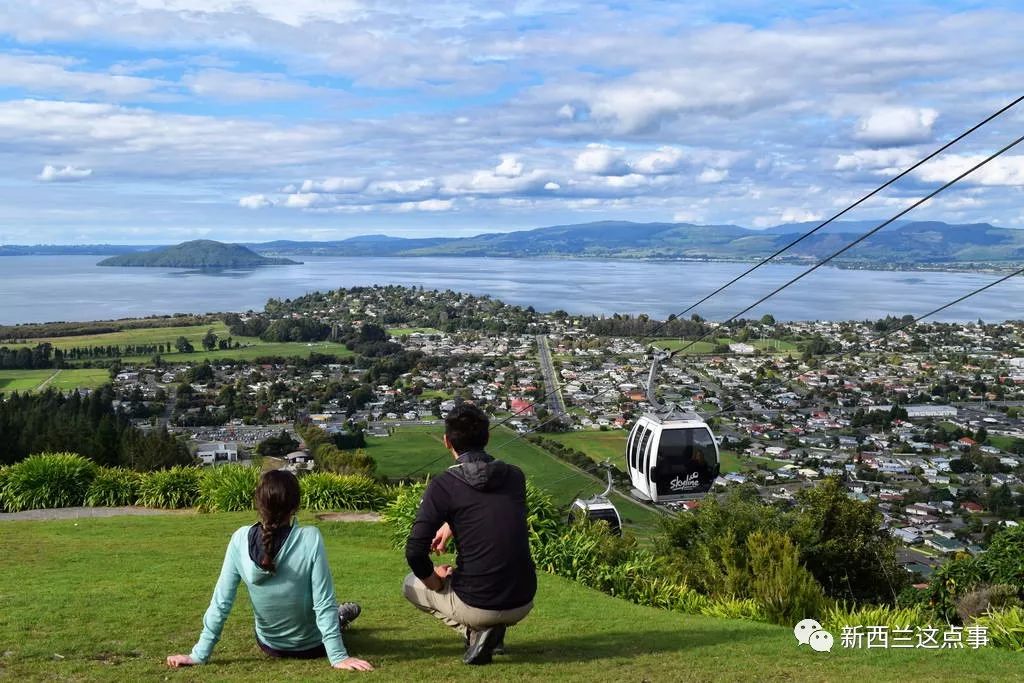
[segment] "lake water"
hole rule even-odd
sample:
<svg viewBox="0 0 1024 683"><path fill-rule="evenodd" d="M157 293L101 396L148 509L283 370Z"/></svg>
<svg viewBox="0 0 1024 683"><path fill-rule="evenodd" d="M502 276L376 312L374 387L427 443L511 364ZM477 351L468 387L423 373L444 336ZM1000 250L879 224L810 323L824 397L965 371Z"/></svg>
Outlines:
<svg viewBox="0 0 1024 683"><path fill-rule="evenodd" d="M175 269L97 267L100 256L0 256L0 324L54 321L81 321L161 314L260 310L268 298L292 298L311 292L361 285L394 284L486 294L505 301L546 311L561 309L574 313L647 313L658 318L677 313L750 266L740 263L658 262L611 260L303 257L304 264L237 271L204 272ZM827 320L866 319L927 312L999 277L991 274L843 270L823 267L745 316L758 317L767 311L780 320ZM799 266L774 265L763 267L695 311L708 319L722 319L731 316L804 270ZM942 313L935 319L996 321L1024 318L1024 277L1017 277Z"/></svg>

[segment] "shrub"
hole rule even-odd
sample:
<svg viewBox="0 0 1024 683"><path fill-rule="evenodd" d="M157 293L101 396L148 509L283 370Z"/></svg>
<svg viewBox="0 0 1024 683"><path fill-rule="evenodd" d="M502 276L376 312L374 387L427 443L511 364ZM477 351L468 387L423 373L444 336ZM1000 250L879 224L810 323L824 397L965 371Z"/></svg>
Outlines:
<svg viewBox="0 0 1024 683"><path fill-rule="evenodd" d="M76 454L68 453L48 453L33 455L18 463L9 467L5 475L6 482L4 486L4 506L12 512L33 509L78 506L83 504L90 484L98 469L94 463Z"/></svg>
<svg viewBox="0 0 1024 683"><path fill-rule="evenodd" d="M222 512L252 510L254 506L254 495L261 473L260 468L244 465L228 464L205 471L199 486L198 508L204 512Z"/></svg>
<svg viewBox="0 0 1024 683"><path fill-rule="evenodd" d="M749 557L749 570L751 582L751 597L760 605L769 621L782 625L794 624L805 618L814 618L821 613L825 603L824 591L814 577L800 562L797 549L787 535L773 531L756 531L747 538Z"/></svg>
<svg viewBox="0 0 1024 683"><path fill-rule="evenodd" d="M1021 605L1015 587L1004 584L980 586L960 597L956 602L956 608L957 614L963 624L970 624L977 618L987 613L997 611Z"/></svg>
<svg viewBox="0 0 1024 683"><path fill-rule="evenodd" d="M993 583L1003 584L1014 586L1019 593L1024 593L1024 527L1019 526L1005 529L994 535L989 546L984 554L979 557L979 564L985 569L988 579Z"/></svg>
<svg viewBox="0 0 1024 683"><path fill-rule="evenodd" d="M203 474L200 468L176 466L170 469L151 472L144 475L140 487L139 504L149 507L172 509L191 507L195 506L199 498L200 486Z"/></svg>
<svg viewBox="0 0 1024 683"><path fill-rule="evenodd" d="M404 548L427 484L417 484L407 485L403 484L397 487L397 493L394 498L384 509L382 513L382 519L388 528L392 546L398 549Z"/></svg>
<svg viewBox="0 0 1024 683"><path fill-rule="evenodd" d="M987 628L990 641L994 646L1024 653L1024 608L1016 607L1012 608L991 613L977 618L973 625Z"/></svg>
<svg viewBox="0 0 1024 683"><path fill-rule="evenodd" d="M10 468L6 466L0 466L0 512L7 512L8 510L6 502L5 493L6 483L9 477Z"/></svg>
<svg viewBox="0 0 1024 683"><path fill-rule="evenodd" d="M302 499L302 506L306 509L319 511L345 509L379 510L384 507L386 500L384 488L374 480L359 475L341 475L324 472L315 472L303 476L300 480Z"/></svg>
<svg viewBox="0 0 1024 683"><path fill-rule="evenodd" d="M133 505L138 501L141 481L141 475L130 470L119 468L100 468L90 485L85 497L85 504L92 507L111 507Z"/></svg>
<svg viewBox="0 0 1024 683"><path fill-rule="evenodd" d="M754 621L769 621L761 605L755 599L731 598L719 598L708 601L695 613L710 617L732 619L738 619Z"/></svg>
<svg viewBox="0 0 1024 683"><path fill-rule="evenodd" d="M925 606L901 607L879 606L866 606L858 607L841 601L824 610L821 621L823 625L834 633L840 633L845 626L861 626L865 628L872 626L883 626L892 629L904 629L933 624L933 614Z"/></svg>
<svg viewBox="0 0 1024 683"><path fill-rule="evenodd" d="M987 576L984 566L979 563L976 558L968 557L959 557L944 564L935 571L932 577L927 590L930 605L941 618L951 623L955 622L958 618L956 610L956 602L959 597L985 581Z"/></svg>

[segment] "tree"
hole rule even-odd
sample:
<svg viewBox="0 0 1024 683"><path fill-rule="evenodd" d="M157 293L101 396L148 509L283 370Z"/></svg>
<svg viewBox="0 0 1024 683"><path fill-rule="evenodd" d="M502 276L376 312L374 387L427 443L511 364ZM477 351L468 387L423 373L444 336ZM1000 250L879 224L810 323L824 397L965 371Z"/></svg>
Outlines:
<svg viewBox="0 0 1024 683"><path fill-rule="evenodd" d="M211 351L215 349L217 345L218 336L214 333L213 329L209 329L201 341L203 348L207 351Z"/></svg>
<svg viewBox="0 0 1024 683"><path fill-rule="evenodd" d="M256 450L257 454L264 457L269 457L282 458L290 453L295 451L299 446L299 442L292 437L287 431L283 430L277 435L269 437L257 445Z"/></svg>
<svg viewBox="0 0 1024 683"><path fill-rule="evenodd" d="M190 353L194 352L194 348L187 338L183 336L179 336L175 343L175 347L179 353Z"/></svg>

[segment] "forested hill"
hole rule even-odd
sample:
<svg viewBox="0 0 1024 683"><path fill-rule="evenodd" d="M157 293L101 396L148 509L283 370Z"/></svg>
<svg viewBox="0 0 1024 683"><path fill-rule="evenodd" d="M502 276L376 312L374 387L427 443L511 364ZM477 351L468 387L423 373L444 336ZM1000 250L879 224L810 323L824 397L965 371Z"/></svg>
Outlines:
<svg viewBox="0 0 1024 683"><path fill-rule="evenodd" d="M210 240L195 240L172 246L134 254L124 254L108 258L97 264L103 266L207 268L244 268L271 265L288 265L298 263L289 259L264 257L241 245L223 243Z"/></svg>

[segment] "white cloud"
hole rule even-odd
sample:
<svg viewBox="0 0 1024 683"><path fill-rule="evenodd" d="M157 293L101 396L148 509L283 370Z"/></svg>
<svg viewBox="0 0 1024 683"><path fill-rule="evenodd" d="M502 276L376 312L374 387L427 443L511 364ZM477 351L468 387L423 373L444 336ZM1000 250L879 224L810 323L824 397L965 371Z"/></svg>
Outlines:
<svg viewBox="0 0 1024 683"><path fill-rule="evenodd" d="M319 181L315 181L310 179L304 180L300 187L299 191L303 193L320 192L344 194L347 193L357 193L363 191L367 186L368 182L365 177L329 177Z"/></svg>
<svg viewBox="0 0 1024 683"><path fill-rule="evenodd" d="M545 183L544 188L545 190L554 191L561 189L561 187L559 183L552 181L548 181L550 182Z"/></svg>
<svg viewBox="0 0 1024 683"><path fill-rule="evenodd" d="M187 74L182 78L181 83L197 96L222 101L238 101L242 102L294 100L323 96L329 91L290 81L278 74L253 74L221 69L206 69Z"/></svg>
<svg viewBox="0 0 1024 683"><path fill-rule="evenodd" d="M498 176L512 178L519 177L523 172L523 164L519 161L517 156L513 154L502 154L501 161L493 172Z"/></svg>
<svg viewBox="0 0 1024 683"><path fill-rule="evenodd" d="M623 158L623 151L601 144L589 144L586 149L577 156L574 165L575 170L584 173L611 176L624 175L629 173L629 167Z"/></svg>
<svg viewBox="0 0 1024 683"><path fill-rule="evenodd" d="M728 170L717 169L709 167L703 170L696 178L697 182L707 184L713 184L722 182L730 175Z"/></svg>
<svg viewBox="0 0 1024 683"><path fill-rule="evenodd" d="M632 165L633 170L639 173L651 175L665 174L678 172L681 168L685 157L682 149L670 146L662 146L655 151L644 155Z"/></svg>
<svg viewBox="0 0 1024 683"><path fill-rule="evenodd" d="M290 208L306 209L311 208L319 204L324 204L328 203L324 195L313 193L304 193L301 192L288 195L285 199L284 206Z"/></svg>
<svg viewBox="0 0 1024 683"><path fill-rule="evenodd" d="M253 210L257 210L270 207L274 205L273 201L263 194L255 194L241 197L238 203L240 207Z"/></svg>
<svg viewBox="0 0 1024 683"><path fill-rule="evenodd" d="M58 93L78 97L102 97L116 100L135 99L147 96L155 91L172 85L169 81L82 69L74 60L43 55L13 54L0 54L0 86L20 88L33 93Z"/></svg>
<svg viewBox="0 0 1024 683"><path fill-rule="evenodd" d="M80 168L68 165L59 168L51 165L45 165L41 172L36 176L38 180L45 182L75 182L87 179L92 175L93 171L87 168Z"/></svg>
<svg viewBox="0 0 1024 683"><path fill-rule="evenodd" d="M854 134L855 138L869 144L881 146L901 146L926 142L932 139L932 128L939 114L936 110L928 108L900 107L883 107L872 111L858 121Z"/></svg>
<svg viewBox="0 0 1024 683"><path fill-rule="evenodd" d="M411 212L415 211L436 212L451 211L454 207L454 200L430 199L416 202L405 202L397 205L396 210L400 212Z"/></svg>
<svg viewBox="0 0 1024 683"><path fill-rule="evenodd" d="M965 185L1000 186L1024 186L1024 155L1004 155L991 161L962 180ZM959 155L953 154L939 157L914 172L915 176L926 182L947 183L985 159L984 155Z"/></svg>
<svg viewBox="0 0 1024 683"><path fill-rule="evenodd" d="M805 208L787 208L782 213L780 219L781 223L796 223L818 221L822 218L821 214Z"/></svg>
<svg viewBox="0 0 1024 683"><path fill-rule="evenodd" d="M910 166L918 159L918 155L908 149L882 149L858 150L848 154L840 154L834 165L834 170L845 171L869 171L884 175L893 175Z"/></svg>
<svg viewBox="0 0 1024 683"><path fill-rule="evenodd" d="M568 120L573 120L576 116L576 108L569 104L564 104L558 109L557 114L558 118Z"/></svg>

